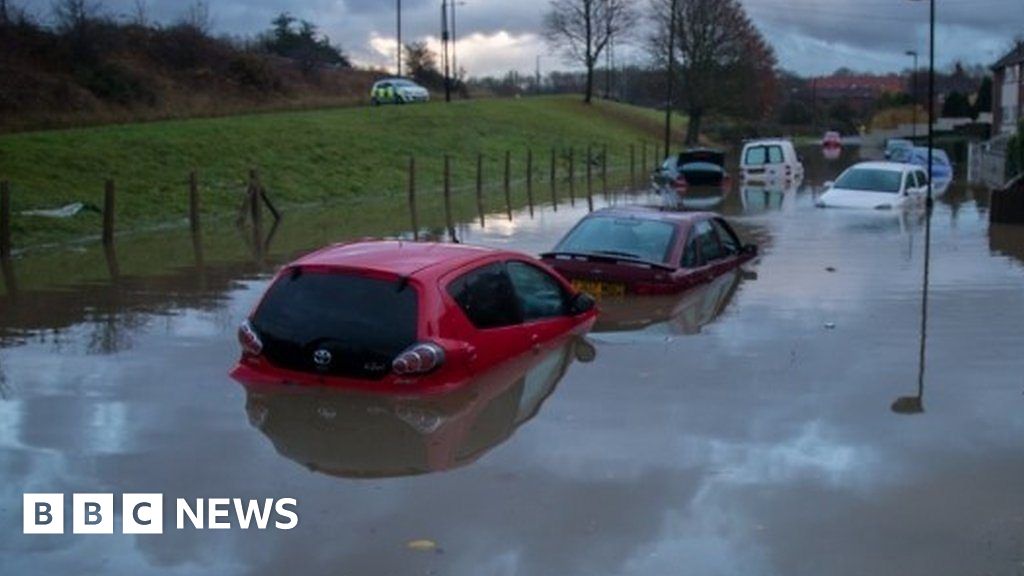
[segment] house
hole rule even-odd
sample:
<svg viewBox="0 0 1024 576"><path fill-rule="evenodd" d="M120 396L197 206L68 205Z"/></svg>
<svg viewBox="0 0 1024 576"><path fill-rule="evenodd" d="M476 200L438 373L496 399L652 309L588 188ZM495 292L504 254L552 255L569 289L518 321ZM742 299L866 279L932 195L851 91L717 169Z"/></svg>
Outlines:
<svg viewBox="0 0 1024 576"><path fill-rule="evenodd" d="M906 91L907 80L903 77L895 74L885 75L867 75L838 74L830 76L813 78L809 82L815 99L826 102L844 101L858 109L865 109L873 105L880 96L887 93L893 94Z"/></svg>
<svg viewBox="0 0 1024 576"><path fill-rule="evenodd" d="M993 136L1014 133L1019 122L1024 116L1024 42L1019 42L1016 47L991 67L994 73L993 84Z"/></svg>

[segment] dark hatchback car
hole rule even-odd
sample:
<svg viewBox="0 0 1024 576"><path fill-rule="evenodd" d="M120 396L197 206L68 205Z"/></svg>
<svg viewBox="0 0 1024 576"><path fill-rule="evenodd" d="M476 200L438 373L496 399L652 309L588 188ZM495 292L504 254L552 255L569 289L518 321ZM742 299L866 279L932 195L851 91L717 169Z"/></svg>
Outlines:
<svg viewBox="0 0 1024 576"><path fill-rule="evenodd" d="M740 266L757 255L757 246L743 243L728 222L717 214L705 212L675 212L643 207L624 207L600 210L584 218L560 241L553 251L542 255L543 261L571 281L574 287L598 297L621 296L628 294L662 294L675 293L705 283Z"/></svg>

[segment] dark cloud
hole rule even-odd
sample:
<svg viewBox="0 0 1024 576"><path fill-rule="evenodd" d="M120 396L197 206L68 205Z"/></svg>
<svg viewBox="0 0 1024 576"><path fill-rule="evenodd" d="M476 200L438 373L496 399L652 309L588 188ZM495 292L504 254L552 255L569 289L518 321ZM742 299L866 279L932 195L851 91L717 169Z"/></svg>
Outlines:
<svg viewBox="0 0 1024 576"><path fill-rule="evenodd" d="M907 49L926 50L928 2L908 0L742 0L753 19L777 49L783 66L802 72L825 72L842 66L872 71L890 71L904 68L907 62L903 54ZM360 61L376 63L387 62L369 45L373 37L393 38L395 26L395 0L210 0L215 29L228 34L247 35L266 29L274 15L283 11L314 22L336 42L341 44ZM993 62L1015 37L1024 31L1024 0L967 0L955 3L939 3L937 60L943 66L957 60L979 63ZM538 33L549 0L486 1L468 0L459 7L458 26L461 37L475 32L490 35L503 31L515 36ZM440 26L440 0L403 0L405 39L438 37ZM148 0L150 18L167 23L181 17L188 3L181 0ZM100 0L108 14L129 16L134 10L134 0ZM51 0L21 0L21 4L40 15L48 14ZM521 67L530 68L534 59L523 53ZM536 53L547 52L539 38ZM470 73L493 73L499 70L471 70ZM648 4L643 0L636 0L641 8ZM510 58L501 59L503 67Z"/></svg>

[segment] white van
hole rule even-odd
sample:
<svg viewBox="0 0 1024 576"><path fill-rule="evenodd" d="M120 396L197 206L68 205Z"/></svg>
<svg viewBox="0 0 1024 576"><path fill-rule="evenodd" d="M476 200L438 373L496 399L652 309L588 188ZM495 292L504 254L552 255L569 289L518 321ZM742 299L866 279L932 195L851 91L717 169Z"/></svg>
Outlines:
<svg viewBox="0 0 1024 576"><path fill-rule="evenodd" d="M746 143L742 152L740 165L743 178L748 181L765 182L786 182L797 183L802 182L804 175L804 167L791 140L781 139L766 139L753 141Z"/></svg>

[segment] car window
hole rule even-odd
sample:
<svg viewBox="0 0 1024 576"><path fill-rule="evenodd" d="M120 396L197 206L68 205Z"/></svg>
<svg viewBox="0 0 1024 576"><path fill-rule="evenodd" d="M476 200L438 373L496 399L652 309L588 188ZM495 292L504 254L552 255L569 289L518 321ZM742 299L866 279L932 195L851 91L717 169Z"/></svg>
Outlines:
<svg viewBox="0 0 1024 576"><path fill-rule="evenodd" d="M508 274L516 291L523 319L525 322L567 315L567 309L568 297L561 283L539 268L522 262L512 261L507 264Z"/></svg>
<svg viewBox="0 0 1024 576"><path fill-rule="evenodd" d="M395 281L374 279L352 274L329 273L306 271L297 268L276 280L252 317L252 325L264 344L264 353L270 361L284 367L307 371L316 371L361 378L379 378L390 372L391 360L416 341L418 318L418 296L415 287ZM329 351L334 360L328 365L314 364L314 352L321 349Z"/></svg>
<svg viewBox="0 0 1024 576"><path fill-rule="evenodd" d="M696 228L692 228L684 250L680 265L684 268L696 268L701 266L700 252L699 252Z"/></svg>
<svg viewBox="0 0 1024 576"><path fill-rule="evenodd" d="M731 256L739 254L741 250L741 245L739 240L733 230L725 222L718 219L713 219L712 224L717 233L724 256Z"/></svg>
<svg viewBox="0 0 1024 576"><path fill-rule="evenodd" d="M784 157L782 149L780 146L768 146L769 162L771 164L780 164L784 162Z"/></svg>
<svg viewBox="0 0 1024 576"><path fill-rule="evenodd" d="M902 175L899 171L868 168L853 168L843 173L835 184L835 188L842 189L862 191L892 193L898 193L903 180Z"/></svg>
<svg viewBox="0 0 1024 576"><path fill-rule="evenodd" d="M917 171L918 178L918 182L919 180L921 186L927 186L929 182L928 179L927 173L923 171Z"/></svg>
<svg viewBox="0 0 1024 576"><path fill-rule="evenodd" d="M490 329L510 326L522 323L520 310L514 287L503 265L499 263L494 263L475 270L457 279L449 285L448 292L477 329Z"/></svg>
<svg viewBox="0 0 1024 576"><path fill-rule="evenodd" d="M725 256L720 245L715 231L712 225L709 221L701 221L696 224L694 229L697 236L697 242L699 246L702 257L705 262L712 262Z"/></svg>
<svg viewBox="0 0 1024 576"><path fill-rule="evenodd" d="M764 165L767 161L767 149L763 146L753 146L748 149L744 158L744 165L757 166Z"/></svg>
<svg viewBox="0 0 1024 576"><path fill-rule="evenodd" d="M905 179L904 190L909 190L917 187L916 175L912 172L907 172L905 175Z"/></svg>
<svg viewBox="0 0 1024 576"><path fill-rule="evenodd" d="M557 246L556 251L574 253L612 256L659 263L667 261L669 251L673 243L676 227L672 224L662 221L629 217L595 216L584 220Z"/></svg>

